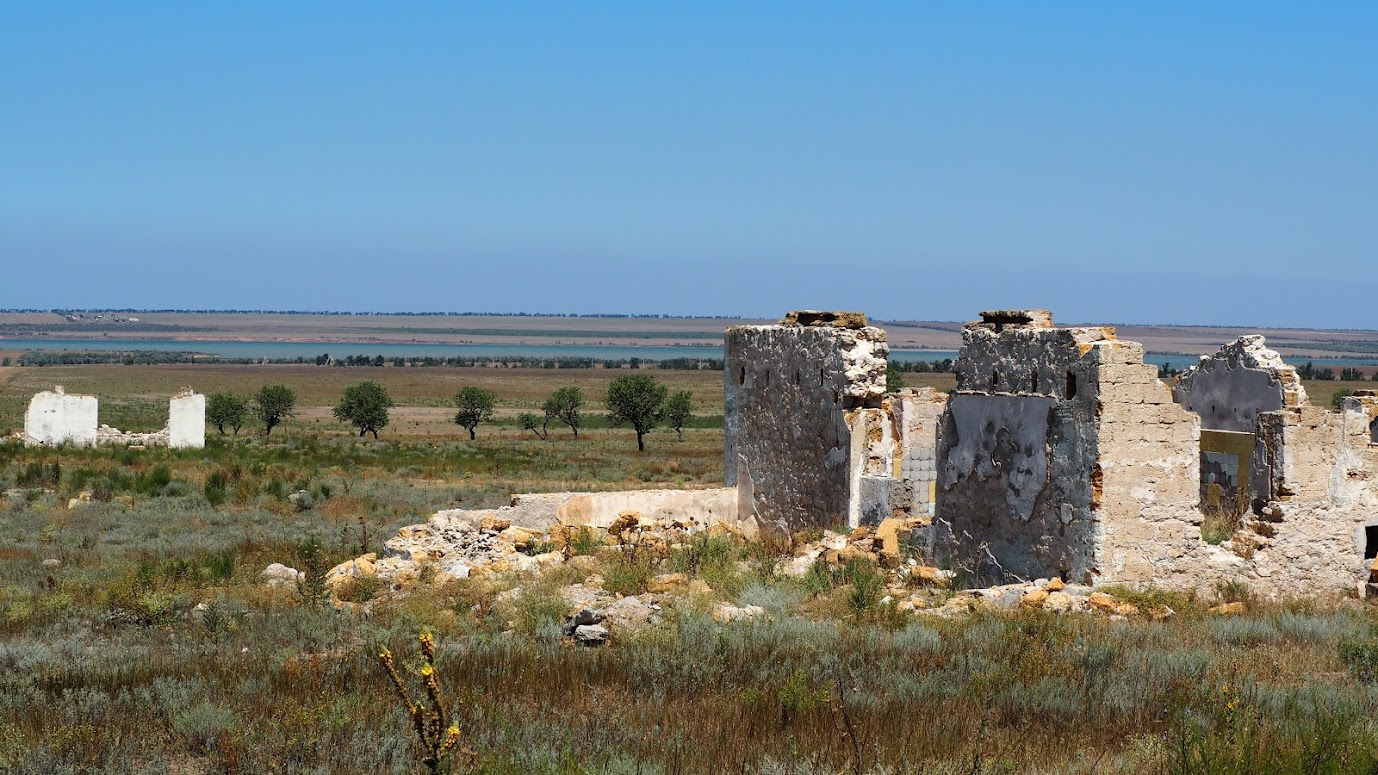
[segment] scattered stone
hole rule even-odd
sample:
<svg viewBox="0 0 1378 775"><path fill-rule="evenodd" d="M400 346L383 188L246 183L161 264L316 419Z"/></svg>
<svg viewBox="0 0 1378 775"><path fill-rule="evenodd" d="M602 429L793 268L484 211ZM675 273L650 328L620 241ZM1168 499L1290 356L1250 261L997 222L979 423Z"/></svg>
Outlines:
<svg viewBox="0 0 1378 775"><path fill-rule="evenodd" d="M295 588L300 580L304 579L304 574L297 570L279 563L272 563L260 573L260 578L263 584L270 587L284 588L288 587Z"/></svg>
<svg viewBox="0 0 1378 775"><path fill-rule="evenodd" d="M495 533L500 533L511 526L511 520L509 519L490 514L482 517L480 524L480 530Z"/></svg>
<svg viewBox="0 0 1378 775"><path fill-rule="evenodd" d="M575 641L581 645L590 646L595 646L602 645L606 641L609 634L608 628L601 624L588 624L575 627L573 635Z"/></svg>
<svg viewBox="0 0 1378 775"><path fill-rule="evenodd" d="M599 612L610 625L619 630L632 629L644 626L658 619L659 607L637 596L628 596L603 607Z"/></svg>
<svg viewBox="0 0 1378 775"><path fill-rule="evenodd" d="M761 606L751 605L738 607L724 602L714 607L711 615L714 620L720 623L727 623L741 621L748 621L764 614L764 610Z"/></svg>
<svg viewBox="0 0 1378 775"><path fill-rule="evenodd" d="M1073 598L1069 595L1061 591L1049 593L1044 606L1045 610L1061 613L1072 610L1073 606Z"/></svg>
<svg viewBox="0 0 1378 775"><path fill-rule="evenodd" d="M575 627L602 623L606 617L601 613L588 608L581 608L572 618L572 623Z"/></svg>
<svg viewBox="0 0 1378 775"><path fill-rule="evenodd" d="M660 575L653 578L649 584L648 591L657 594L668 592L674 589L688 585L688 579L684 573L670 573Z"/></svg>
<svg viewBox="0 0 1378 775"><path fill-rule="evenodd" d="M61 564L60 560L53 558L47 558L42 561L42 566L48 568L58 568Z"/></svg>
<svg viewBox="0 0 1378 775"><path fill-rule="evenodd" d="M609 526L607 530L609 535L618 540L619 543L626 543L623 539L625 534L633 528L638 526L640 522L640 512L632 510L621 511L618 516Z"/></svg>

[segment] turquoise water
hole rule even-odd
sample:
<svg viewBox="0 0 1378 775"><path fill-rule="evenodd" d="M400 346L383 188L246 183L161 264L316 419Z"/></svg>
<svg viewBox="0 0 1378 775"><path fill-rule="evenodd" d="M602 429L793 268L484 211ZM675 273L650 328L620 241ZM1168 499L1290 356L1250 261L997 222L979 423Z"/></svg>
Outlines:
<svg viewBox="0 0 1378 775"><path fill-rule="evenodd" d="M395 357L474 358L499 360L505 358L592 358L602 360L696 358L713 359L722 358L721 346L538 345L518 344L400 344L321 342L262 342L228 341L200 342L130 339L0 339L0 348L9 349L64 351L124 351L145 350L193 352L238 359L311 359L326 353L337 358L353 355ZM956 351L892 350L890 359L903 362L932 361L957 358ZM1191 356L1149 354L1146 362L1180 368L1193 365L1197 359ZM1300 359L1298 363L1310 360L1325 366L1376 365L1378 358L1348 358L1344 359Z"/></svg>

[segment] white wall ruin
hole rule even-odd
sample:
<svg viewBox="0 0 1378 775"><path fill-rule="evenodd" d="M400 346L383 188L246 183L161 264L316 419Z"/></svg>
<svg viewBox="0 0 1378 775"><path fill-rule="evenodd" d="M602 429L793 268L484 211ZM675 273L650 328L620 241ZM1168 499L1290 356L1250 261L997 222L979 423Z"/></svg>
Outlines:
<svg viewBox="0 0 1378 775"><path fill-rule="evenodd" d="M64 444L80 447L96 446L97 440L98 402L95 396L68 395L62 386L55 386L52 391L43 391L35 394L31 400L25 416L24 440L25 446L56 446Z"/></svg>
<svg viewBox="0 0 1378 775"><path fill-rule="evenodd" d="M166 429L168 446L175 449L186 448L200 449L205 447L206 429L206 397L187 388L169 400L169 417Z"/></svg>
<svg viewBox="0 0 1378 775"><path fill-rule="evenodd" d="M163 446L171 448L205 448L205 396L186 388L169 401L169 420L162 430L149 433L127 432L98 423L99 403L95 396L67 395L62 386L56 386L53 391L44 391L34 395L25 416L24 443L28 446L57 446L65 444L81 447L113 445L140 446Z"/></svg>

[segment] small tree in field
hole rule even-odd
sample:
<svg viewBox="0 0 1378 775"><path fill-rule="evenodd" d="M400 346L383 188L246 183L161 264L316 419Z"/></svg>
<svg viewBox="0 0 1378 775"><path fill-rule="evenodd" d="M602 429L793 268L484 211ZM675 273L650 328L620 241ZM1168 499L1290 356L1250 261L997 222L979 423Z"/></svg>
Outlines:
<svg viewBox="0 0 1378 775"><path fill-rule="evenodd" d="M630 424L636 432L639 451L644 451L644 435L652 430L663 418L668 389L652 377L640 374L631 374L616 378L609 386L605 400L609 410L608 421L613 426Z"/></svg>
<svg viewBox="0 0 1378 775"><path fill-rule="evenodd" d="M361 437L371 432L377 440L379 430L389 423L389 409L395 405L385 389L376 382L366 381L347 387L339 403L332 412L337 419L349 422L357 428Z"/></svg>
<svg viewBox="0 0 1378 775"><path fill-rule="evenodd" d="M225 435L225 426L230 426L236 436L243 424L248 413L248 400L232 393L212 393L207 400L206 418L208 422L215 426L221 435Z"/></svg>
<svg viewBox="0 0 1378 775"><path fill-rule="evenodd" d="M548 436L548 424L550 417L549 415L542 417L530 412L524 412L517 417L524 430L529 430L536 434L540 439L545 440Z"/></svg>
<svg viewBox="0 0 1378 775"><path fill-rule="evenodd" d="M541 405L548 422L551 417L557 419L571 428L577 439L581 419L580 412L584 399L580 388L572 386L558 389Z"/></svg>
<svg viewBox="0 0 1378 775"><path fill-rule="evenodd" d="M686 390L677 392L671 395L665 404L664 414L667 425L676 431L678 440L683 442L683 429L686 423L693 417L692 406L692 393Z"/></svg>
<svg viewBox="0 0 1378 775"><path fill-rule="evenodd" d="M256 417L263 423L266 435L270 435L273 428L295 414L295 392L285 385L265 385L253 396L252 409Z"/></svg>
<svg viewBox="0 0 1378 775"><path fill-rule="evenodd" d="M483 421L490 419L493 413L496 401L496 395L491 391L473 386L466 386L456 393L453 399L458 409L455 419L456 423L469 431L471 440L476 438L475 428Z"/></svg>

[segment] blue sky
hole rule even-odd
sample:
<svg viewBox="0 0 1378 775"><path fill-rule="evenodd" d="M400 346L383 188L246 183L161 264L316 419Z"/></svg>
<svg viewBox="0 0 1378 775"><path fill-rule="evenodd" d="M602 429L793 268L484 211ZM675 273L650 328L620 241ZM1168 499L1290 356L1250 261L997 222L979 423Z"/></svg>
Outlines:
<svg viewBox="0 0 1378 775"><path fill-rule="evenodd" d="M587 312L777 315L790 308L857 308L882 318L963 320L988 307L1052 307L1060 320L1377 328L1371 277L1378 264L1378 4L1168 3L486 3L50 3L0 3L0 307L134 307Z"/></svg>

